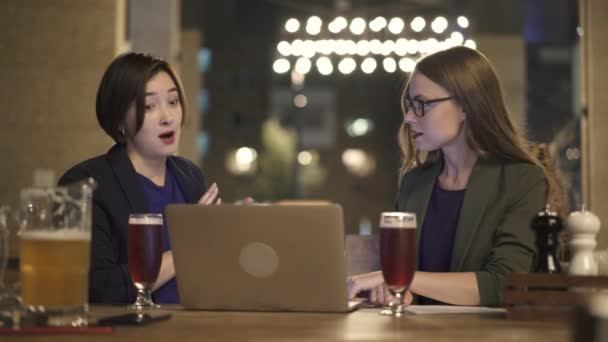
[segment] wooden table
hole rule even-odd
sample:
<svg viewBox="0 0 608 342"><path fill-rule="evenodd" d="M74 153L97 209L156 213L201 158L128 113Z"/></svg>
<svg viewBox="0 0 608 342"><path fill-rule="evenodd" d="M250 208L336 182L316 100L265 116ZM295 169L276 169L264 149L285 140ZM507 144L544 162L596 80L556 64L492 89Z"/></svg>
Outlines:
<svg viewBox="0 0 608 342"><path fill-rule="evenodd" d="M240 312L218 312L186 311L175 307L158 310L161 312L169 312L174 315L170 320L139 327L121 326L115 328L112 334L99 335L21 336L0 336L0 341L122 341L137 342L168 341L175 342L198 341L403 341L411 342L416 341L517 341L554 342L571 341L571 328L569 322L514 321L505 319L503 315L481 315L469 314L447 315L417 315L398 319L378 315L378 309L363 309L347 314L268 313ZM124 308L94 306L91 310L91 318L128 312Z"/></svg>

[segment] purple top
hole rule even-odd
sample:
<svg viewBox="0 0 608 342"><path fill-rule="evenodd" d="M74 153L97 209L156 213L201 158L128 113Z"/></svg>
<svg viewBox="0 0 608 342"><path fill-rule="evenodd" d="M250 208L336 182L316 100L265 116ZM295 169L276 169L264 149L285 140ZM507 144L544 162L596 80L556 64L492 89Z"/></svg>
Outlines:
<svg viewBox="0 0 608 342"><path fill-rule="evenodd" d="M419 245L419 260L418 262L420 271L435 272L449 272L454 239L458 224L461 208L466 190L445 190L441 188L437 180L430 198L424 220L421 229ZM420 296L419 301L420 304L444 304L434 300Z"/></svg>
<svg viewBox="0 0 608 342"><path fill-rule="evenodd" d="M164 186L158 186L141 174L137 174L140 181L144 189L148 203L148 208L150 213L161 213L165 216L165 208L168 204L181 203L186 203L183 194L173 173L167 164ZM153 293L153 299L156 303L163 304L179 304L179 296L177 288L176 278L174 277ZM165 218L163 232L163 251L169 251L171 247L166 219Z"/></svg>

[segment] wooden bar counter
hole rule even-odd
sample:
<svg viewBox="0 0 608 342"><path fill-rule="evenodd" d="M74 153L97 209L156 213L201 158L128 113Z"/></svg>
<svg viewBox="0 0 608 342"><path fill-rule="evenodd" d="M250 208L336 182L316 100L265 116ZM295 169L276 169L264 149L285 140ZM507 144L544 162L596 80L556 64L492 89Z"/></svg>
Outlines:
<svg viewBox="0 0 608 342"><path fill-rule="evenodd" d="M176 307L167 306L156 312L161 313L169 312L173 315L171 319L142 326L116 326L111 334L87 335L50 335L38 336L28 335L14 336L0 335L0 341L119 341L139 342L167 341L176 342L199 341L410 341L508 341L563 342L571 340L571 322L518 321L506 319L504 314L422 314L400 318L380 316L378 309L365 308L346 314L282 313L186 311ZM98 317L130 312L122 307L100 306L91 306L91 317L94 321Z"/></svg>

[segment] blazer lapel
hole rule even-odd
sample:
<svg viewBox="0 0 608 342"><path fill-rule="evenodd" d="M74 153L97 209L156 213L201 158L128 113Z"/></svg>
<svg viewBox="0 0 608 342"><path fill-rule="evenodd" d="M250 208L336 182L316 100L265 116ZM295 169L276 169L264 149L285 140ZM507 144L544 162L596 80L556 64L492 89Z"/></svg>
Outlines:
<svg viewBox="0 0 608 342"><path fill-rule="evenodd" d="M497 191L496 185L500 176L500 168L496 167L496 162L492 160L486 160L478 159L471 173L460 212L460 216L453 246L450 269L452 271L459 271L462 267L466 254L471 246L473 239L480 227L480 223L489 204L487 199L492 197L490 192Z"/></svg>
<svg viewBox="0 0 608 342"><path fill-rule="evenodd" d="M109 161L115 176L129 204L131 213L145 213L149 211L147 200L142 187L135 170L128 156L125 146L120 144L117 144L112 147L108 153Z"/></svg>
<svg viewBox="0 0 608 342"><path fill-rule="evenodd" d="M197 185L192 182L193 177L188 175L188 173L175 162L174 157L170 157L166 160L168 164L176 178L181 191L187 203L198 203L201 196L198 195L199 191Z"/></svg>

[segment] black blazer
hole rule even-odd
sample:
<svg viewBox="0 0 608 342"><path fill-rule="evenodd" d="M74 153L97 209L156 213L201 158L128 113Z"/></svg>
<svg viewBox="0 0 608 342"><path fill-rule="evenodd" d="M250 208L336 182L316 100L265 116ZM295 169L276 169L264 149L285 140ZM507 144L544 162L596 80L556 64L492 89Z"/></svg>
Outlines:
<svg viewBox="0 0 608 342"><path fill-rule="evenodd" d="M148 205L146 196L124 145L116 144L107 153L82 162L73 167L64 174L59 181L60 185L70 184L86 177L93 177L98 184L93 196L94 205L91 250L91 260L89 278L89 302L94 303L133 303L136 297L136 289L132 282L128 269L128 217L130 213L148 213ZM175 176L186 201L190 203L197 203L206 190L203 174L195 164L181 157L171 156L166 160Z"/></svg>

